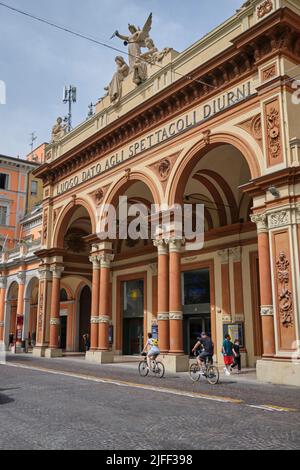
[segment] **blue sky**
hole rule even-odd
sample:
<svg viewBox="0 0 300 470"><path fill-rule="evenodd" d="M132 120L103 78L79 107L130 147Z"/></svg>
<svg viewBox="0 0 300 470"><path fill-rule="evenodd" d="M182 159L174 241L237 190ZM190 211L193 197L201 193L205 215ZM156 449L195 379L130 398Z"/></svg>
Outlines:
<svg viewBox="0 0 300 470"><path fill-rule="evenodd" d="M67 110L62 101L62 91L65 84L77 85L78 91L78 102L74 107L73 124L77 125L86 118L90 101L94 102L103 95L103 89L110 80L115 69L114 58L117 53L54 29L7 10L0 6L0 80L5 81L7 90L7 105L0 105L0 154L24 157L30 150L30 133L35 131L38 137L36 144L48 141L52 126L59 115L65 116ZM142 27L149 13L153 11L153 27L151 35L159 48L167 46L182 51L229 17L242 5L244 0L75 0L4 0L5 3L81 32L86 33L121 49L125 46L118 39L108 40L116 29L126 35L128 21Z"/></svg>

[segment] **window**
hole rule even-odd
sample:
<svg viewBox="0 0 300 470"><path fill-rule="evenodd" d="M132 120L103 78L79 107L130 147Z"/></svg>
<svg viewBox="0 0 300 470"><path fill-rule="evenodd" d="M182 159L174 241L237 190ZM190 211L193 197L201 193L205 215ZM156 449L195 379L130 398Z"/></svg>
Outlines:
<svg viewBox="0 0 300 470"><path fill-rule="evenodd" d="M3 206L0 206L0 225L7 225L7 219L8 211L7 207Z"/></svg>
<svg viewBox="0 0 300 470"><path fill-rule="evenodd" d="M38 185L37 181L32 181L31 184L31 196L37 196L38 192Z"/></svg>
<svg viewBox="0 0 300 470"><path fill-rule="evenodd" d="M8 175L4 173L0 173L0 189L7 190L8 188L9 179L9 175Z"/></svg>
<svg viewBox="0 0 300 470"><path fill-rule="evenodd" d="M189 272L185 272L183 276L184 278L184 305L195 305L199 304L210 303L210 279L209 270L204 269L196 271Z"/></svg>

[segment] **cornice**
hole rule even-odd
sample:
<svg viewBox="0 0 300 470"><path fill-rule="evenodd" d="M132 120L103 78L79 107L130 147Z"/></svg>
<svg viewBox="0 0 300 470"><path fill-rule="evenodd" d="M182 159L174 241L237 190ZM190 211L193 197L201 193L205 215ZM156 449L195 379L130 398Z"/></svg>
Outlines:
<svg viewBox="0 0 300 470"><path fill-rule="evenodd" d="M142 104L133 109L103 129L97 132L52 162L45 164L33 172L35 176L43 178L44 185L53 184L68 175L85 167L88 163L92 163L117 150L142 134L151 130L186 110L211 98L223 89L228 88L238 80L242 80L245 75L256 72L258 63L271 54L293 54L293 45L300 34L300 17L287 8L282 8L245 32L233 40L233 45L197 68L189 74L192 80L187 82L186 77L178 80ZM201 85L200 81L208 84ZM213 90L209 85L215 86Z"/></svg>

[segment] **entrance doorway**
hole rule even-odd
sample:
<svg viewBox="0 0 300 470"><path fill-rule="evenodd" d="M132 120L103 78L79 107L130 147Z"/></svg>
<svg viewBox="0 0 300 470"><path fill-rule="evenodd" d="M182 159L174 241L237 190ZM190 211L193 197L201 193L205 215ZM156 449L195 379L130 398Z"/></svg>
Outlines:
<svg viewBox="0 0 300 470"><path fill-rule="evenodd" d="M123 355L131 355L140 354L143 348L144 342L144 280L132 280L130 281L126 281L122 283L123 297Z"/></svg>
<svg viewBox="0 0 300 470"><path fill-rule="evenodd" d="M60 319L60 349L65 350L66 350L67 342L67 316L61 316Z"/></svg>
<svg viewBox="0 0 300 470"><path fill-rule="evenodd" d="M184 322L183 327L184 331L184 348L185 354L190 354L192 349L196 343L198 338L201 334L201 332L205 332L210 335L212 330L210 307L210 273L209 269L200 269L182 273L183 279L183 298Z"/></svg>
<svg viewBox="0 0 300 470"><path fill-rule="evenodd" d="M90 335L90 331L91 325L90 327L91 317L91 291L89 287L85 286L82 290L80 297L79 306L79 352L86 352L83 336L85 333Z"/></svg>

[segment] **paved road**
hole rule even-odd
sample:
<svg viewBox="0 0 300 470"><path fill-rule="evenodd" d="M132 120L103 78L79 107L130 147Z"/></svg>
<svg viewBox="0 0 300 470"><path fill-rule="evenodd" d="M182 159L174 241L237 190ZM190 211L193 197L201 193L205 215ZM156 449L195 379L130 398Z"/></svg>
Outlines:
<svg viewBox="0 0 300 470"><path fill-rule="evenodd" d="M24 364L14 367L7 365L0 365L0 449L95 449L118 450L125 449L168 450L215 449L300 449L300 412L283 412L250 407L247 400L239 403L224 397L224 401L218 401L208 393L203 397L199 394L193 395L187 391L172 387L175 377L167 378L163 388L156 390L157 380L150 379L142 384L136 381L126 386L115 378L110 379L108 369L105 378L103 370L97 376L91 371L95 366L84 367L84 376L78 377L82 370L77 363L77 371L63 371L62 363L67 367L67 362L54 361L61 366L55 369L52 361L52 372L23 368ZM291 402L299 399L299 390L283 387ZM26 367L39 367L40 361L30 361ZM120 368L116 368L113 375L120 375ZM69 368L74 367L75 362L69 361ZM48 368L48 362L42 362L44 368ZM129 374L129 367L126 374L127 380ZM219 400L223 395L218 392ZM177 382L184 382L180 377Z"/></svg>

